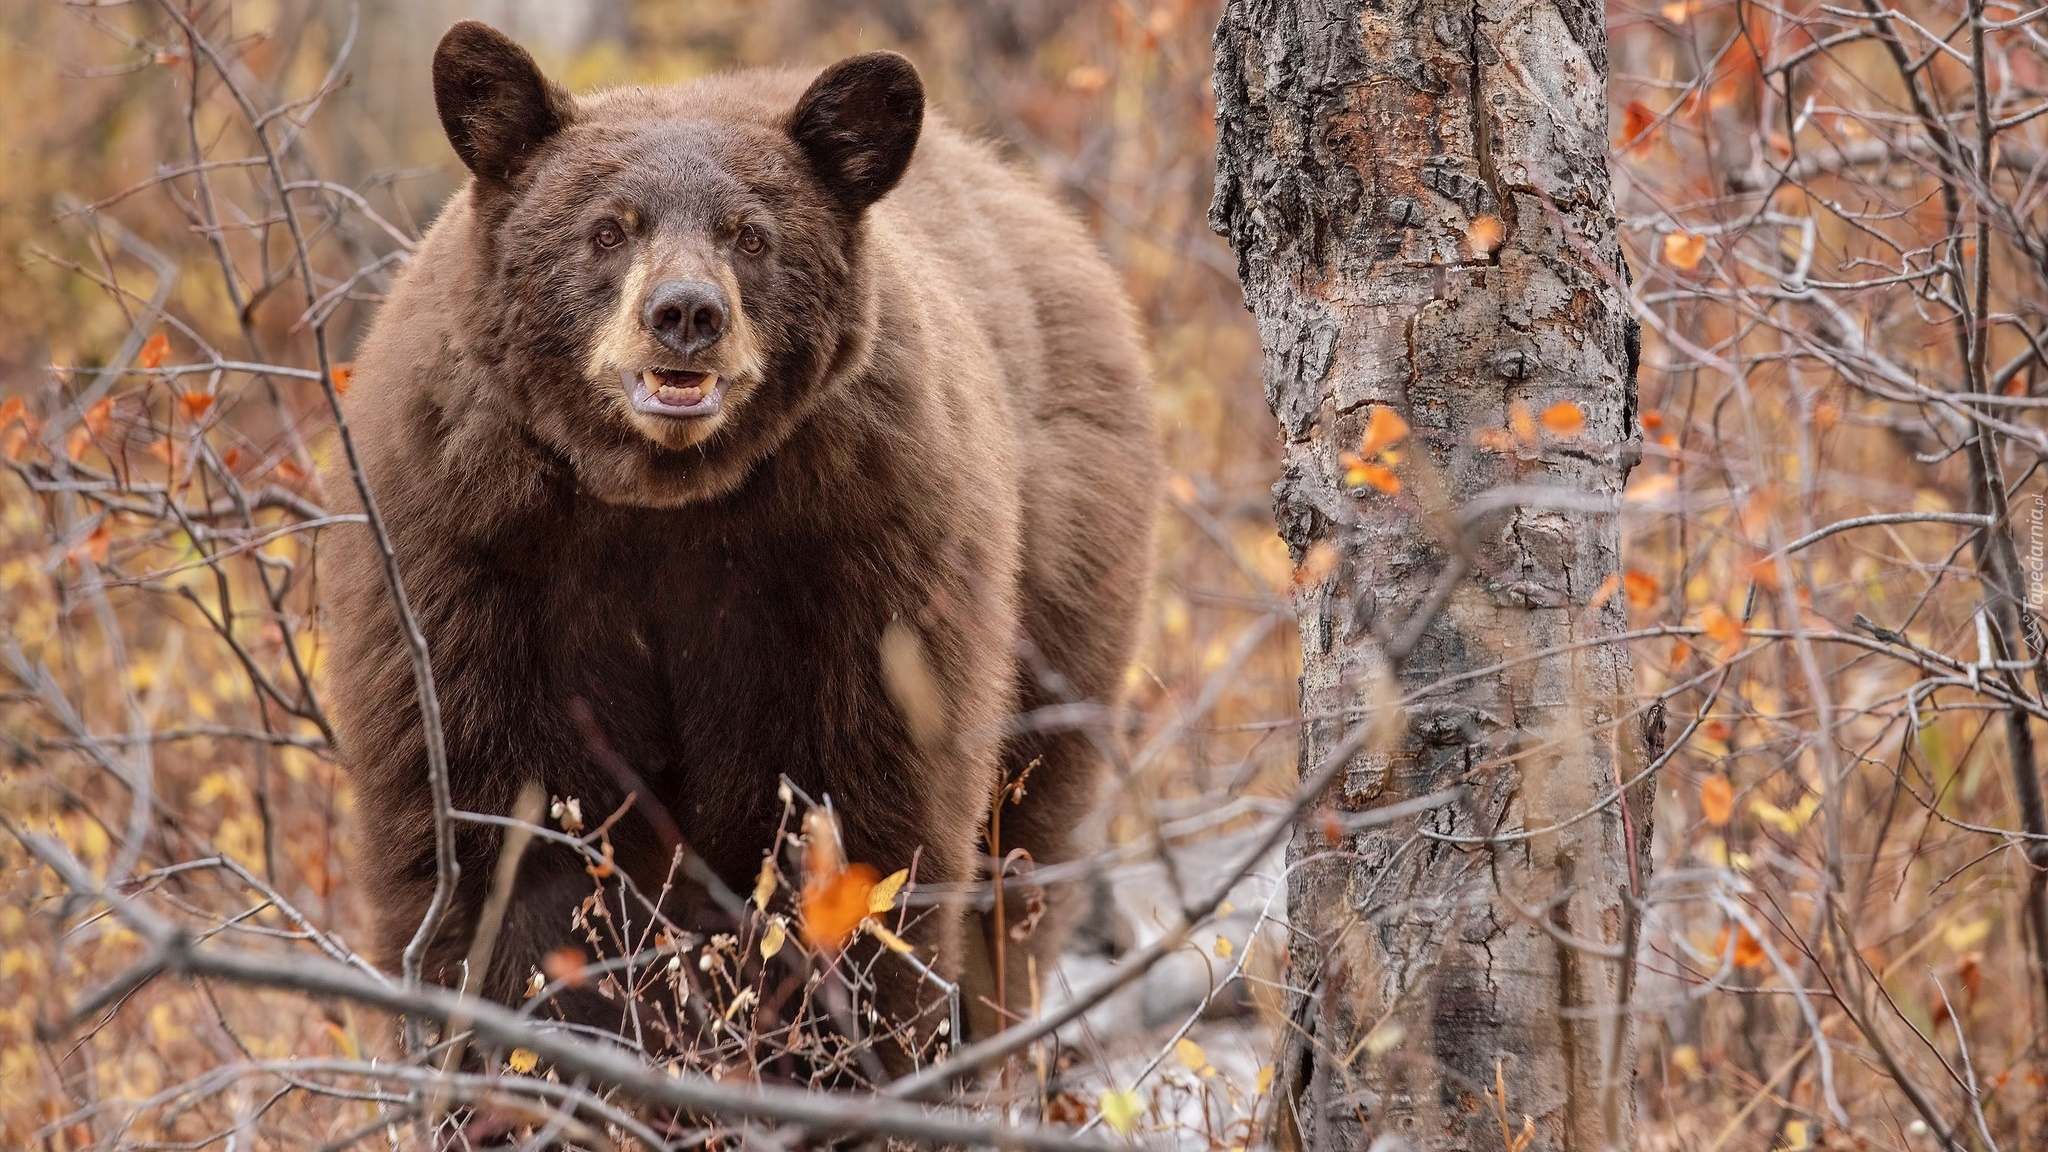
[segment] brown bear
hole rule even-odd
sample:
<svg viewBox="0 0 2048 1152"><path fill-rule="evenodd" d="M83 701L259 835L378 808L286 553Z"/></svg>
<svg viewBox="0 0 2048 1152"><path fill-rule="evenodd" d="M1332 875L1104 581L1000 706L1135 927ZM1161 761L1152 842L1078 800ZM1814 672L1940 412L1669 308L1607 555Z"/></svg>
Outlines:
<svg viewBox="0 0 2048 1152"><path fill-rule="evenodd" d="M989 876L984 836L1000 784L1030 771L1023 798L1001 811L1001 846L1043 866L1074 856L1073 834L1099 788L1102 731L1019 721L1050 705L1116 698L1147 587L1158 463L1144 357L1133 316L1113 274L1075 219L987 148L927 113L918 72L899 54L860 54L815 74L747 70L670 87L570 96L499 31L468 21L448 31L433 58L434 97L449 140L472 176L431 228L358 351L344 412L433 663L455 809L504 815L526 782L579 802L593 825L632 794L635 804L609 834L619 866L645 893L659 893L679 845L743 894L776 841L781 777L833 805L849 857L941 893ZM356 876L374 915L374 955L395 968L436 887L432 805L412 665L371 534L343 528L323 558L333 639L331 712L356 787ZM570 920L594 884L572 848L542 842L527 854L487 972L468 985L512 1003L545 953L578 939ZM499 826L457 823L458 889L424 962L427 978L457 984L498 856ZM911 943L943 973L990 952L986 931L966 934L958 902L917 919ZM930 1012L930 992L908 964L875 965L885 1010ZM700 885L681 884L664 907L686 927L716 928ZM572 1015L618 1030L620 1005L586 994ZM1028 945L1042 969L1058 933L1042 924Z"/></svg>

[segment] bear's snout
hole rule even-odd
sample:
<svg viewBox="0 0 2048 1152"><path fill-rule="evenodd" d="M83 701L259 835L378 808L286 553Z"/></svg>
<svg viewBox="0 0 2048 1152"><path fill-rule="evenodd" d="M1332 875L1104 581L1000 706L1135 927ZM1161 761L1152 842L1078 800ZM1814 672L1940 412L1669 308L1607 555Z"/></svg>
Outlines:
<svg viewBox="0 0 2048 1152"><path fill-rule="evenodd" d="M667 348L681 356L689 356L705 351L718 342L727 327L728 312L720 287L704 281L665 281L650 292L642 309L642 326Z"/></svg>

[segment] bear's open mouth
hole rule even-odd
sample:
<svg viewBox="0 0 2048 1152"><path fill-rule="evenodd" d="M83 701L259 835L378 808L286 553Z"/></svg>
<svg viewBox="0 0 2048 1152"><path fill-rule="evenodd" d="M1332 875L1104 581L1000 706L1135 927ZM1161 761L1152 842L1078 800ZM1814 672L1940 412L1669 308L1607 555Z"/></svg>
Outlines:
<svg viewBox="0 0 2048 1152"><path fill-rule="evenodd" d="M621 372L622 381L637 412L664 417L703 417L719 412L726 383L717 373L664 368L648 368L637 373Z"/></svg>

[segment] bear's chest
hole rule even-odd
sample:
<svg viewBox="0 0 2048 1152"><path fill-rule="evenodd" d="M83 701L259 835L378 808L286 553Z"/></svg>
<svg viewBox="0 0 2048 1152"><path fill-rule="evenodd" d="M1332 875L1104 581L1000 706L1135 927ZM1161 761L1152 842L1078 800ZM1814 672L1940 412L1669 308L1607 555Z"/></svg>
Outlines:
<svg viewBox="0 0 2048 1152"><path fill-rule="evenodd" d="M707 856L728 841L747 841L778 812L777 784L785 774L810 793L843 790L846 779L895 771L897 724L881 675L878 645L890 617L929 600L926 573L911 550L868 539L789 531L720 537L678 529L658 518L631 531L567 534L543 571L528 571L514 604L551 707L588 711L575 722L596 771L624 778L627 791L646 787ZM750 842L733 866L759 856Z"/></svg>

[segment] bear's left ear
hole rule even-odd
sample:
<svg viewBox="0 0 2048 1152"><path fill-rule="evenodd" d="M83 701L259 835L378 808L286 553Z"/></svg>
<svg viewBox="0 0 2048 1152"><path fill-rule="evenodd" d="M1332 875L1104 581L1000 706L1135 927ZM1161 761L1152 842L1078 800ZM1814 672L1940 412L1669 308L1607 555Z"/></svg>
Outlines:
<svg viewBox="0 0 2048 1152"><path fill-rule="evenodd" d="M897 53L882 51L851 57L824 70L796 104L787 129L823 183L849 213L858 214L892 189L908 167L920 134L924 111L924 90L912 62Z"/></svg>
<svg viewBox="0 0 2048 1152"><path fill-rule="evenodd" d="M522 174L539 146L574 120L574 102L567 92L545 78L531 55L499 30L478 21L461 21L449 29L435 50L432 73L437 112L450 142L463 162L483 182L508 187Z"/></svg>

